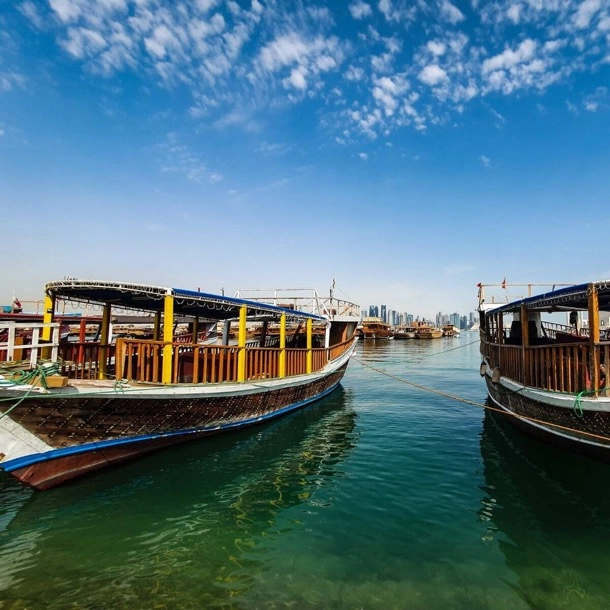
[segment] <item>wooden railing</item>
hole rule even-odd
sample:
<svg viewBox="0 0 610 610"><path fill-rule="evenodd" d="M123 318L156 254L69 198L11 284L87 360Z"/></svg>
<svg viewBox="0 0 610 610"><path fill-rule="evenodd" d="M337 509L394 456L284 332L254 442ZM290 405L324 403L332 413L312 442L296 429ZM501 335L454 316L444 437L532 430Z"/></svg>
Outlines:
<svg viewBox="0 0 610 610"><path fill-rule="evenodd" d="M172 345L172 383L217 383L238 381L238 366L240 347L233 345L228 346L174 343ZM117 379L154 383L161 383L164 341L156 341L120 338L116 343L115 374ZM245 379L250 380L276 378L280 377L280 355L282 350L278 348L245 347L245 372ZM307 349L285 348L285 376L303 375L307 373ZM352 340L328 348L312 348L312 373L321 370L329 361L338 357L351 346Z"/></svg>
<svg viewBox="0 0 610 610"><path fill-rule="evenodd" d="M0 359L30 360L30 366L34 366L41 357L49 358L58 364L60 374L71 379L88 380L104 378L112 378L151 383L161 383L163 379L163 357L165 342L143 339L119 338L115 344L102 344L98 342L59 342L59 324L53 324L54 339L52 343L39 341L37 329L22 341L15 341L17 327L12 323L12 327L4 326L4 338L0 333ZM320 371L331 361L343 354L352 344L353 339L329 348L292 348L239 346L207 345L196 343L184 343L182 339L171 343L171 383L217 383L238 381L239 354L242 348L245 352L245 380L265 379L308 374L308 357L311 353L311 372ZM283 371L280 363L284 362Z"/></svg>
<svg viewBox="0 0 610 610"><path fill-rule="evenodd" d="M601 377L604 383L597 388L592 388L589 368L590 358L590 348L588 342L578 343L559 343L525 347L521 346L499 344L489 341L482 334L481 343L481 354L487 358L491 368L498 367L502 375L526 386L554 391L574 393L605 387L605 367L610 363L610 344L606 342L595 343L594 349L603 366Z"/></svg>
<svg viewBox="0 0 610 610"><path fill-rule="evenodd" d="M71 342L60 344L59 351L59 365L61 374L72 379L98 379L99 371L100 348L106 347L107 360L106 371L109 376L113 375L114 371L115 345L102 345L98 342Z"/></svg>

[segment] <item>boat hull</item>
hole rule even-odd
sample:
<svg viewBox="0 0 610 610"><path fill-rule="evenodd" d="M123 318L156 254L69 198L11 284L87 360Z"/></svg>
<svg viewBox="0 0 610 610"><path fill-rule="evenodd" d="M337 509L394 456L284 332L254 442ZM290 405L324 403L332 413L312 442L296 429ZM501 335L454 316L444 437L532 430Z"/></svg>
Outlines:
<svg viewBox="0 0 610 610"><path fill-rule="evenodd" d="M73 478L171 445L257 424L302 408L324 397L338 387L347 367L347 359L342 365L311 380L297 379L242 384L240 389L215 388L163 395L157 396L117 391L100 395L65 394L61 397L27 397L12 407L5 402L0 403L0 436L7 447L12 436L14 445L21 439L27 445L28 438L39 443L38 451L3 460L0 467L28 485L41 490L52 487Z"/></svg>
<svg viewBox="0 0 610 610"><path fill-rule="evenodd" d="M565 396L562 405L560 398L555 395L543 400L530 396L525 392L506 387L501 381L494 382L488 373L485 377L489 396L494 406L507 413L506 421L524 432L539 439L565 449L571 450L605 462L610 462L610 402L606 400L581 399L576 406L576 396ZM545 396L544 392L539 392L540 396Z"/></svg>

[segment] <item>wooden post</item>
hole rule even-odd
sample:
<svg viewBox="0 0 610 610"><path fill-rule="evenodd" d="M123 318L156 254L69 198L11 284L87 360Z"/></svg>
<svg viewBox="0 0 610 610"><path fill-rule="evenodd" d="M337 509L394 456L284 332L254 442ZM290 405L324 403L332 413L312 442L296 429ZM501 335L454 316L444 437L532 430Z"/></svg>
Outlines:
<svg viewBox="0 0 610 610"><path fill-rule="evenodd" d="M86 340L86 322L87 322L86 318L80 319L79 330L79 344L80 342L78 353L78 364L82 365L84 361L84 344Z"/></svg>
<svg viewBox="0 0 610 610"><path fill-rule="evenodd" d="M154 317L153 340L155 341L159 341L161 336L160 332L161 324L161 312L159 311L155 313Z"/></svg>
<svg viewBox="0 0 610 610"><path fill-rule="evenodd" d="M162 379L162 384L170 384L172 381L172 374L173 368L172 364L173 346L174 304L174 297L170 290L164 300L163 325L163 344Z"/></svg>
<svg viewBox="0 0 610 610"><path fill-rule="evenodd" d="M306 329L307 335L307 345L306 368L306 373L308 374L312 373L313 367L313 357L312 350L313 342L312 338L313 328L313 322L310 317L307 321Z"/></svg>
<svg viewBox="0 0 610 610"><path fill-rule="evenodd" d="M588 288L588 307L589 329L589 370L591 385L591 390L595 391L599 390L600 378L600 354L596 344L600 342L599 321L599 305L597 288L595 284L591 283Z"/></svg>
<svg viewBox="0 0 610 610"><path fill-rule="evenodd" d="M525 385L530 385L530 356L528 348L529 346L529 330L527 310L523 303L520 308L521 329L522 337L522 377L521 382Z"/></svg>
<svg viewBox="0 0 610 610"><path fill-rule="evenodd" d="M261 334L259 343L259 347L265 347L266 339L267 338L268 320L264 320L262 326L261 330Z"/></svg>
<svg viewBox="0 0 610 610"><path fill-rule="evenodd" d="M229 320L225 320L223 324L223 331L221 340L221 344L225 346L229 346L230 335L231 321Z"/></svg>
<svg viewBox="0 0 610 610"><path fill-rule="evenodd" d="M279 355L279 378L283 378L286 377L286 314L282 314L280 320L280 344L279 346L280 350Z"/></svg>
<svg viewBox="0 0 610 610"><path fill-rule="evenodd" d="M195 344L198 343L199 325L199 317L195 317L192 323L192 337L191 341Z"/></svg>
<svg viewBox="0 0 610 610"><path fill-rule="evenodd" d="M240 308L239 319L238 342L238 346L239 350L238 355L238 382L243 382L246 378L246 332L247 310L247 305L243 304Z"/></svg>
<svg viewBox="0 0 610 610"><path fill-rule="evenodd" d="M100 347L98 355L98 379L105 379L107 371L107 364L109 337L111 306L110 302L104 305L102 316L102 322L100 338Z"/></svg>
<svg viewBox="0 0 610 610"><path fill-rule="evenodd" d="M504 336L504 329L503 314L501 311L498 315L498 344L502 345L503 344L505 343Z"/></svg>

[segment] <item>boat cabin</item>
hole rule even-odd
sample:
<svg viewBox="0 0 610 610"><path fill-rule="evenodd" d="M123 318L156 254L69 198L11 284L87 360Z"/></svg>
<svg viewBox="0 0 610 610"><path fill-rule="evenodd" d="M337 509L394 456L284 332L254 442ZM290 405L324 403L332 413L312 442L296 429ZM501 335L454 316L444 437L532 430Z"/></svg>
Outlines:
<svg viewBox="0 0 610 610"><path fill-rule="evenodd" d="M595 394L608 392L606 385L606 367L610 360L610 337L600 323L600 314L610 312L610 282L604 281L565 287L536 296L530 296L506 304L486 303L482 285L479 294L481 353L490 366L506 377L528 387L571 393L589 392Z"/></svg>

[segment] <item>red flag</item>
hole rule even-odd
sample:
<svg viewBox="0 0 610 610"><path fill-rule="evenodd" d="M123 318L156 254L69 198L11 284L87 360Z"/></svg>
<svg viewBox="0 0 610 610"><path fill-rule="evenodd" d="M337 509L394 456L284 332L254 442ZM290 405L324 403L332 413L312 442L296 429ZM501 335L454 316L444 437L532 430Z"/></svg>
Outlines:
<svg viewBox="0 0 610 610"><path fill-rule="evenodd" d="M13 303L12 307L13 313L21 313L22 311L22 306L20 302L16 297L13 298Z"/></svg>
<svg viewBox="0 0 610 610"><path fill-rule="evenodd" d="M506 289L506 277L505 275L503 281L501 285L502 289Z"/></svg>

